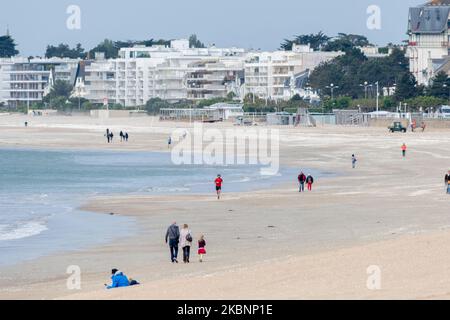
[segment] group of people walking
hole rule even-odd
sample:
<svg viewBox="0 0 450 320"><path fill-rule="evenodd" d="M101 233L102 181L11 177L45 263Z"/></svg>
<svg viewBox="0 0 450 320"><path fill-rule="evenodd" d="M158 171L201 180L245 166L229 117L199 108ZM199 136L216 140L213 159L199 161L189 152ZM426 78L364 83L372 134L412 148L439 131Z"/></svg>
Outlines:
<svg viewBox="0 0 450 320"><path fill-rule="evenodd" d="M130 135L126 132L120 131L120 138L121 142L126 141L124 142L128 142L129 136Z"/></svg>
<svg viewBox="0 0 450 320"><path fill-rule="evenodd" d="M112 131L108 128L109 129L106 129L105 137L107 138L107 142L109 143L113 143L113 141L114 135ZM128 142L129 136L130 135L126 132L120 131L119 137L120 135L120 141L123 142L123 141Z"/></svg>
<svg viewBox="0 0 450 320"><path fill-rule="evenodd" d="M306 175L302 172L301 172L298 177L299 187L299 192L305 192L305 183L307 186L308 191L312 191L312 187L314 182L314 178L310 175Z"/></svg>
<svg viewBox="0 0 450 320"><path fill-rule="evenodd" d="M190 263L190 258L191 248L193 241L193 237L192 233L187 224L184 224L180 231L180 229L176 222L168 227L165 238L165 242L169 245L171 261L173 263L178 263L178 256L179 248L181 247L183 254L183 263ZM203 258L206 253L206 243L205 239L203 235L201 235L198 240L198 248L197 252L199 257L199 261L203 263Z"/></svg>

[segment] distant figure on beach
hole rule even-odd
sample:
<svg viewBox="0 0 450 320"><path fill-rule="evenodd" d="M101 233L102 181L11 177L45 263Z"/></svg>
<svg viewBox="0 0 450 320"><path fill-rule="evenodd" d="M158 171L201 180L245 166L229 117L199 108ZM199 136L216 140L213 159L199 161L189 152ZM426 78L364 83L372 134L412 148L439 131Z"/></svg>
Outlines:
<svg viewBox="0 0 450 320"><path fill-rule="evenodd" d="M447 194L450 194L450 172L449 170L448 174L445 175L445 179L447 188Z"/></svg>
<svg viewBox="0 0 450 320"><path fill-rule="evenodd" d="M112 284L108 286L109 285L105 285L107 289L117 288L122 287L126 287L130 286L130 283L127 277L122 272L117 269L112 269L112 275L111 280L112 278Z"/></svg>
<svg viewBox="0 0 450 320"><path fill-rule="evenodd" d="M221 176L222 175L218 175L216 179L215 178L215 182L216 188L217 198L220 199L222 188L223 180Z"/></svg>
<svg viewBox="0 0 450 320"><path fill-rule="evenodd" d="M198 241L198 249L199 261L202 262L203 262L203 257L206 253L206 248L205 250L206 242L204 238L204 235L201 235L199 240Z"/></svg>
<svg viewBox="0 0 450 320"><path fill-rule="evenodd" d="M407 147L405 143L404 142L401 148L402 152L402 155L404 159L406 156Z"/></svg>
<svg viewBox="0 0 450 320"><path fill-rule="evenodd" d="M417 124L416 120L413 120L411 124L411 128L412 132L415 132L416 126L417 128Z"/></svg>
<svg viewBox="0 0 450 320"><path fill-rule="evenodd" d="M425 122L422 122L421 124L422 132L424 132L426 128L426 126Z"/></svg>
<svg viewBox="0 0 450 320"><path fill-rule="evenodd" d="M305 190L304 188L307 176L306 178L306 176L302 171L298 177L299 187L299 192L304 192Z"/></svg>
<svg viewBox="0 0 450 320"><path fill-rule="evenodd" d="M128 142L129 136L129 134L127 133L125 133L125 141Z"/></svg>
<svg viewBox="0 0 450 320"><path fill-rule="evenodd" d="M168 149L170 149L172 143L172 139L171 136L169 136L168 141Z"/></svg>
<svg viewBox="0 0 450 320"><path fill-rule="evenodd" d="M122 143L124 139L124 135L123 131L120 131L119 137L120 135L120 140Z"/></svg>
<svg viewBox="0 0 450 320"><path fill-rule="evenodd" d="M112 144L114 136L113 132L110 132L109 137L110 137L110 141Z"/></svg>
<svg viewBox="0 0 450 320"><path fill-rule="evenodd" d="M314 178L310 175L308 175L306 179L307 187L308 191L312 191L312 186L314 182Z"/></svg>
<svg viewBox="0 0 450 320"><path fill-rule="evenodd" d="M107 142L110 143L110 130L108 129L106 129L106 134L105 135L107 139Z"/></svg>
<svg viewBox="0 0 450 320"><path fill-rule="evenodd" d="M165 240L167 245L168 242L170 251L172 264L173 263L178 263L177 256L178 258L178 251L180 235L180 231L178 226L177 226L176 222L172 222L174 223L167 229Z"/></svg>
<svg viewBox="0 0 450 320"><path fill-rule="evenodd" d="M26 122L24 123L25 127L28 127L28 122Z"/></svg>
<svg viewBox="0 0 450 320"><path fill-rule="evenodd" d="M356 167L357 159L355 155L353 153L352 158L352 168L355 169Z"/></svg>
<svg viewBox="0 0 450 320"><path fill-rule="evenodd" d="M185 263L189 263L190 254L190 250L192 243L192 239L193 241L191 230L189 230L188 224L184 224L183 227L180 232L180 238L179 243L180 241L180 247L182 248L183 252L183 262Z"/></svg>
<svg viewBox="0 0 450 320"><path fill-rule="evenodd" d="M187 131L184 131L184 132L182 136L183 140L186 139L187 135Z"/></svg>

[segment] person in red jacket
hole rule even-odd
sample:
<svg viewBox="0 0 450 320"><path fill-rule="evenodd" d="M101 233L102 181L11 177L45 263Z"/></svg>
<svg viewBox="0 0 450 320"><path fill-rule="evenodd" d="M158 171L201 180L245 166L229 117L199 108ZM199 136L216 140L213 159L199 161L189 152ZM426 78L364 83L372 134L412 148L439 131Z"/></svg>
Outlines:
<svg viewBox="0 0 450 320"><path fill-rule="evenodd" d="M222 175L218 175L215 181L217 195L218 199L220 199L222 187L223 180L221 176Z"/></svg>
<svg viewBox="0 0 450 320"><path fill-rule="evenodd" d="M312 186L314 182L314 178L310 175L308 175L308 178L307 176L306 180L308 191L312 191Z"/></svg>
<svg viewBox="0 0 450 320"><path fill-rule="evenodd" d="M407 147L405 143L404 142L401 148L403 157L404 159L406 156Z"/></svg>

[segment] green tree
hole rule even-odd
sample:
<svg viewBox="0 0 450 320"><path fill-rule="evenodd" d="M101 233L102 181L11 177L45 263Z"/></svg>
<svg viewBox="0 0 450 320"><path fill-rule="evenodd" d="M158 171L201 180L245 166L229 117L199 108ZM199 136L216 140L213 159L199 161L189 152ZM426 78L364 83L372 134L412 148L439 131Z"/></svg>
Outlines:
<svg viewBox="0 0 450 320"><path fill-rule="evenodd" d="M14 40L11 36L7 35L5 36L0 36L0 58L7 58L12 57L20 53L17 49L16 51L16 45Z"/></svg>
<svg viewBox="0 0 450 320"><path fill-rule="evenodd" d="M148 100L144 108L150 114L155 115L159 114L159 110L165 108L170 108L171 106L172 105L168 102L159 98L150 98L152 99Z"/></svg>
<svg viewBox="0 0 450 320"><path fill-rule="evenodd" d="M76 58L84 59L86 56L85 50L82 48L81 44L77 44L75 48L71 49L69 45L60 43L58 46L47 45L45 56L48 58L55 57L65 58L78 59Z"/></svg>
<svg viewBox="0 0 450 320"><path fill-rule="evenodd" d="M192 48L205 48L205 46L197 37L197 35L193 34L189 37L189 47Z"/></svg>
<svg viewBox="0 0 450 320"><path fill-rule="evenodd" d="M398 83L397 81L397 86L396 90L395 97L397 101L402 101L408 99L413 98L418 95L417 90L417 83L414 77L411 73L403 73L400 77Z"/></svg>
<svg viewBox="0 0 450 320"><path fill-rule="evenodd" d="M429 95L435 97L439 98L448 99L450 98L450 79L447 74L446 72L441 71L432 79L431 84L428 90Z"/></svg>
<svg viewBox="0 0 450 320"><path fill-rule="evenodd" d="M72 84L69 82L60 80L56 80L54 84L50 90L49 94L48 94L43 98L43 102L49 105L51 108L60 110L61 109L68 109L74 107L74 102L70 98L73 88Z"/></svg>
<svg viewBox="0 0 450 320"><path fill-rule="evenodd" d="M406 100L407 105L410 107L414 110L420 110L421 107L422 109L423 110L430 110L430 108L436 108L445 104L447 104L447 100L446 98L442 98L431 96L419 96L414 98Z"/></svg>
<svg viewBox="0 0 450 320"><path fill-rule="evenodd" d="M118 58L119 47L118 47L114 41L107 39L105 39L105 40L89 51L90 58L94 58L95 57L95 53L104 53L106 59L113 59Z"/></svg>
<svg viewBox="0 0 450 320"><path fill-rule="evenodd" d="M293 40L285 39L283 41L280 46L280 48L287 51L291 51L293 46L293 44L302 45L310 45L312 49L316 50L320 50L323 46L325 46L330 39L330 38L321 31L316 34L310 34L300 35L296 36Z"/></svg>
<svg viewBox="0 0 450 320"><path fill-rule="evenodd" d="M352 34L339 33L337 37L332 40L327 42L323 49L325 51L341 51L345 52L352 49L356 47L363 47L371 45L367 38L365 36Z"/></svg>

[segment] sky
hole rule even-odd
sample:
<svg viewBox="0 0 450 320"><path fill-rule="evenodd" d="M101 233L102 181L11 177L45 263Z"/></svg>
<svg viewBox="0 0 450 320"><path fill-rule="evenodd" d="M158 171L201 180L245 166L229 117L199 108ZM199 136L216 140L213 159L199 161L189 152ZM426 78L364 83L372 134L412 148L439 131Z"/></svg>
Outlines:
<svg viewBox="0 0 450 320"><path fill-rule="evenodd" d="M90 49L106 38L114 40L173 39L188 38L190 34L196 34L204 44L214 44L219 47L239 47L247 49L276 50L284 38L291 38L295 35L314 33L321 31L332 37L339 32L366 35L373 44L384 45L390 42L399 43L407 38L406 32L409 7L423 4L426 0L248 0L82 0L14 0L0 3L0 34L4 34L8 25L12 36L15 40L22 56L43 55L48 44L68 43L72 46L80 42L85 49ZM380 29L369 29L366 24L369 17L366 8L374 4L380 8ZM71 4L80 7L80 28L67 28L67 21L70 16L66 11Z"/></svg>

